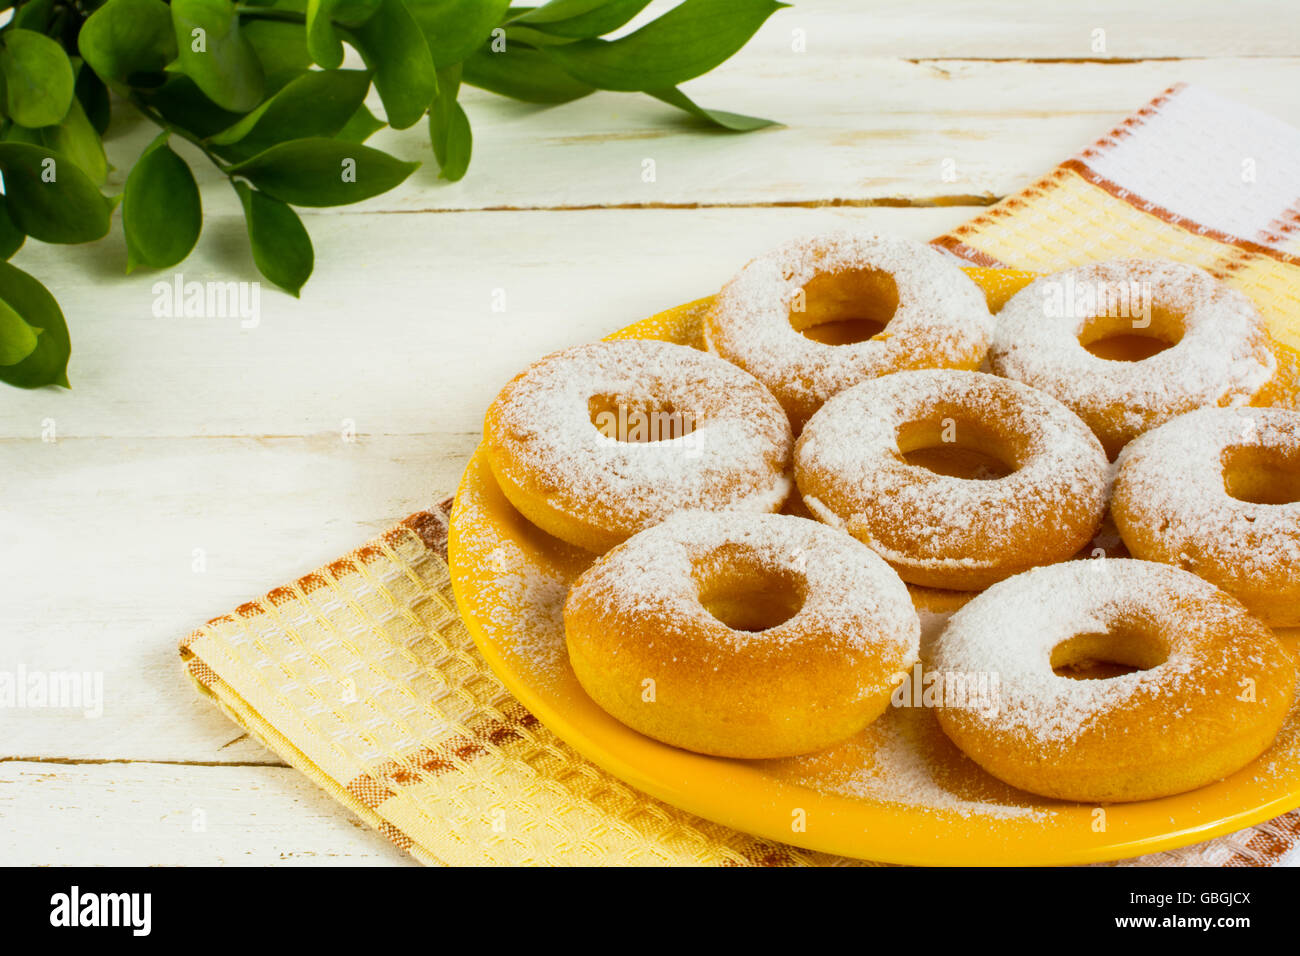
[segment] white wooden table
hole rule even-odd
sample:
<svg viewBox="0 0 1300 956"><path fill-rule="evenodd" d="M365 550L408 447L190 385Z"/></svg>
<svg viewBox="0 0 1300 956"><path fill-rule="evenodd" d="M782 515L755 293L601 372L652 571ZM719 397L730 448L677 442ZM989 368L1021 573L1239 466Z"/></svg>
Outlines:
<svg viewBox="0 0 1300 956"><path fill-rule="evenodd" d="M1177 80L1199 82L1300 125L1300 11L1274 2L1063 3L806 1L773 17L745 51L687 89L704 104L781 119L786 127L740 137L692 130L653 100L609 93L544 111L470 91L465 99L475 130L475 160L464 183L440 183L421 129L380 133L374 143L427 164L397 190L356 207L306 212L317 253L316 273L299 302L264 286L258 325L245 329L238 318L154 318L154 275L125 276L121 229L91 247L26 246L14 259L55 291L73 329L72 390L0 391L0 670L102 672L103 716L40 708L0 710L0 864L408 863L406 858L236 728L192 691L178 664L176 640L200 622L338 555L451 490L478 438L482 411L503 382L530 359L712 291L750 256L793 234L849 225L928 239L1023 185ZM179 269L187 280L256 279L234 194L194 160L205 188L206 224L197 250ZM114 127L115 188L150 133L146 123L120 119ZM645 159L654 160L655 181L642 181Z"/></svg>

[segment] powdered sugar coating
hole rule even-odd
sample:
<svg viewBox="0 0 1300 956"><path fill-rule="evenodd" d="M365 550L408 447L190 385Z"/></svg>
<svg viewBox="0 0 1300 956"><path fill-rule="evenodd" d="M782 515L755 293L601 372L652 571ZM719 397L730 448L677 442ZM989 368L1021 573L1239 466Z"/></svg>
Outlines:
<svg viewBox="0 0 1300 956"><path fill-rule="evenodd" d="M860 384L830 400L806 426L795 448L795 476L805 503L820 520L845 529L886 558L906 579L948 587L976 587L989 583L984 572L996 579L1029 566L1071 556L1094 535L1104 513L1108 468L1102 447L1082 421L1063 405L1043 393L1016 382L983 373L952 370L922 370L896 373ZM972 426L997 436L1016 470L997 480L976 480L940 475L906 461L900 448L900 430L913 423L950 421L956 435ZM933 580L944 573L978 575L970 582Z"/></svg>
<svg viewBox="0 0 1300 956"><path fill-rule="evenodd" d="M1026 794L978 770L974 770L939 728L932 708L892 708L856 737L821 752L769 763L765 768L781 779L825 793L837 794L860 800L893 804L940 815L953 815L967 820L1018 819L1046 820L1049 812L1042 806L1034 805Z"/></svg>
<svg viewBox="0 0 1300 956"><path fill-rule="evenodd" d="M758 641L780 646L799 644L810 633L836 633L846 648L888 648L905 666L916 658L921 627L905 585L894 571L873 552L849 536L807 519L784 515L683 511L644 531L608 553L582 575L571 591L569 601L589 604L610 617L644 622L652 639L670 647L674 637L688 631L704 631L720 650ZM789 620L758 633L732 630L712 615L701 602L695 570L723 547L739 548L762 568L790 574L805 582L802 606Z"/></svg>
<svg viewBox="0 0 1300 956"><path fill-rule="evenodd" d="M611 715L645 735L695 752L749 759L784 757L819 750L857 733L887 709L890 694L918 657L920 625L904 584L879 557L850 537L810 520L792 516L686 511L644 531L602 556L574 582L564 609L566 641L574 673L590 697Z"/></svg>
<svg viewBox="0 0 1300 956"><path fill-rule="evenodd" d="M1002 736L1045 756L1061 753L1083 732L1127 729L1139 732L1138 710L1167 729L1216 705L1221 690L1207 686L1206 673L1223 674L1225 687L1237 687L1232 674L1256 676L1275 666L1279 648L1251 640L1262 628L1214 585L1178 568L1139 560L1102 558L1039 567L992 586L953 615L932 653L929 666L944 672L997 674L1001 685L997 712L965 710L960 718L990 734L990 747ZM1158 630L1169 643L1168 659L1154 667L1106 679L1076 679L1055 675L1051 661L1054 648L1073 637L1135 627Z"/></svg>
<svg viewBox="0 0 1300 956"><path fill-rule="evenodd" d="M484 609L483 616L499 634L510 636L505 646L525 662L537 682L552 681L566 659L563 629L562 610L568 591L568 582L563 575L538 563L512 542L503 541L487 554L487 567L494 573L493 584L498 599Z"/></svg>
<svg viewBox="0 0 1300 956"><path fill-rule="evenodd" d="M791 489L787 472L792 440L789 426L776 400L757 380L738 368L698 350L659 341L623 340L575 347L541 359L506 386L488 411L484 428L491 464L509 497L511 483L545 499L547 507L588 522L621 539L683 508L776 511ZM622 441L601 433L593 423L589 400L602 395L617 403L659 403L692 416L694 431L659 441Z"/></svg>
<svg viewBox="0 0 1300 956"><path fill-rule="evenodd" d="M1232 455L1288 462L1300 471L1300 413L1272 408L1206 408L1183 415L1139 437L1125 448L1118 459L1113 511L1126 543L1136 556L1173 563L1209 579L1234 594L1272 623L1300 623L1300 502L1267 504L1235 498L1225 489L1225 460Z"/></svg>
<svg viewBox="0 0 1300 956"><path fill-rule="evenodd" d="M1112 453L1135 436L1181 414L1203 406L1244 405L1267 383L1277 368L1262 318L1247 298L1199 268L1166 260L1121 259L1085 266L1041 277L1015 295L998 314L989 359L994 372L1045 390L1084 418ZM1078 309L1060 308L1062 288L1120 290L1134 285L1155 309L1172 315L1182 334L1173 346L1139 362L1112 361L1094 356L1079 341L1094 316L1078 315ZM1147 315L1134 315L1143 324Z"/></svg>
<svg viewBox="0 0 1300 956"><path fill-rule="evenodd" d="M704 323L707 348L755 375L774 392L797 429L829 397L869 378L904 369L930 367L978 367L986 352L993 325L983 292L949 258L931 246L908 239L844 232L793 240L750 262L719 294ZM805 337L791 325L790 315L797 296L813 279L823 275L876 269L895 278L899 304L885 331L864 342L831 346Z"/></svg>

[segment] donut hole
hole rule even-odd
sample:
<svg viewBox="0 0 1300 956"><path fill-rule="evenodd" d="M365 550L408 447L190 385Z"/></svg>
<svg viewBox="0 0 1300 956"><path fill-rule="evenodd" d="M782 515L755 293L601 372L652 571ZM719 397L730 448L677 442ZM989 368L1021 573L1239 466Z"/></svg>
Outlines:
<svg viewBox="0 0 1300 956"><path fill-rule="evenodd" d="M1016 472L1016 452L1006 441L979 423L951 416L940 416L906 423L899 428L897 438L902 460L910 465L940 475L971 480L996 480Z"/></svg>
<svg viewBox="0 0 1300 956"><path fill-rule="evenodd" d="M617 395L603 394L591 397L588 402L589 416L593 426L603 435L620 442L643 443L670 440L683 437L694 432L697 425L694 414L687 410L677 408L673 403L655 399L640 399Z"/></svg>
<svg viewBox="0 0 1300 956"><path fill-rule="evenodd" d="M889 273L872 269L860 269L820 274L807 282L792 304L789 319L792 327L810 340L831 345L846 345L866 341L880 334L892 319L900 303L896 280Z"/></svg>
<svg viewBox="0 0 1300 956"><path fill-rule="evenodd" d="M1105 632L1076 635L1056 645L1051 652L1051 667L1057 676L1075 679L1108 679L1153 668L1165 662L1170 654L1167 642L1155 635L1136 629L1120 627Z"/></svg>
<svg viewBox="0 0 1300 956"><path fill-rule="evenodd" d="M754 554L728 545L695 569L700 602L713 617L732 630L756 633L777 627L794 617L802 607L805 599L805 583L800 575L789 569L773 567L758 560Z"/></svg>
<svg viewBox="0 0 1300 956"><path fill-rule="evenodd" d="M1226 493L1232 498L1249 503L1265 505L1281 505L1300 502L1300 448L1294 449L1244 447L1228 449L1224 456L1223 480Z"/></svg>
<svg viewBox="0 0 1300 956"><path fill-rule="evenodd" d="M1110 361L1137 362L1150 358L1177 344L1183 336L1185 324L1181 315L1162 308L1152 308L1148 317L1144 311L1136 315L1121 307L1116 315L1096 315L1087 319L1079 335L1080 344L1095 357Z"/></svg>

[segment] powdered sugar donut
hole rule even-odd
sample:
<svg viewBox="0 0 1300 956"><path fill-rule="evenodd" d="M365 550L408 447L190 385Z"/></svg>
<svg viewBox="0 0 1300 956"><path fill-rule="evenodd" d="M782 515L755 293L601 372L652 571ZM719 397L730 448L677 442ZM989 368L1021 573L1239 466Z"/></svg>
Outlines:
<svg viewBox="0 0 1300 956"><path fill-rule="evenodd" d="M912 240L859 234L839 233L787 243L748 264L719 294L703 322L708 349L750 372L771 389L785 409L796 432L829 397L864 380L899 370L929 367L978 368L986 355L992 324L983 292L959 267L934 248ZM884 328L863 341L832 345L806 336L852 321L869 323L868 333L883 324Z"/></svg>
<svg viewBox="0 0 1300 956"><path fill-rule="evenodd" d="M936 712L943 730L960 749L995 777L1034 794L1086 802L1130 801L1159 797L1194 789L1238 770L1270 746L1291 706L1296 682L1295 664L1272 633L1229 595L1196 576L1173 567L1136 560L1105 558L1075 561L1034 569L991 587L953 615L925 663L939 675L997 675L997 707L943 707ZM1103 678L1077 679L1065 674L1100 663L1137 670Z"/></svg>
<svg viewBox="0 0 1300 956"><path fill-rule="evenodd" d="M511 380L490 406L485 417L484 438L490 467L506 498L531 522L565 541L598 553L682 508L768 512L779 509L791 487L787 472L792 442L789 425L776 400L757 380L738 368L698 350L658 341L622 340L574 347L542 359Z"/></svg>
<svg viewBox="0 0 1300 956"><path fill-rule="evenodd" d="M1264 621L1275 626L1300 626L1300 413L1278 409L1202 409L1179 417L1133 441L1120 455L1111 508L1123 540L1135 557L1172 564L1193 572L1233 594Z"/></svg>
<svg viewBox="0 0 1300 956"><path fill-rule="evenodd" d="M920 625L902 581L880 558L849 536L809 520L792 516L682 512L635 536L602 557L576 580L563 609L569 656L578 679L595 702L620 721L653 738L697 752L741 758L786 757L818 749L855 734L885 710L891 694L917 659Z"/></svg>
<svg viewBox="0 0 1300 956"><path fill-rule="evenodd" d="M1094 430L1112 459L1130 439L1176 416L1203 406L1245 405L1271 378L1277 366L1261 316L1248 299L1199 268L1168 261L1129 259L1084 266L1040 278L1016 294L998 314L989 359L993 371L1048 392L1076 412ZM1140 361L1109 360L1093 354L1084 346L1120 335L1155 339L1171 346Z"/></svg>
<svg viewBox="0 0 1300 956"><path fill-rule="evenodd" d="M844 529L882 555L908 582L942 588L977 589L1033 566L1070 557L1091 540L1104 515L1108 465L1100 443L1079 418L1050 396L1021 384L984 373L949 370L905 371L868 381L834 397L809 421L795 447L795 478L806 506L822 521ZM940 474L907 460L908 453L946 443L984 450L1013 470L991 481Z"/></svg>

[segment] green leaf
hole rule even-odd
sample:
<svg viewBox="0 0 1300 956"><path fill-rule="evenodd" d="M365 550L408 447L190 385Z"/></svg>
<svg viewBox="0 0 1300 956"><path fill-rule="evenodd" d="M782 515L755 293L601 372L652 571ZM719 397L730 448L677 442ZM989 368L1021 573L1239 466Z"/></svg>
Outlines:
<svg viewBox="0 0 1300 956"><path fill-rule="evenodd" d="M335 27L335 23L347 26L359 26L364 23L379 10L382 0L307 0L305 11L306 29L306 45L314 62L327 69L337 69L343 62L343 47Z"/></svg>
<svg viewBox="0 0 1300 956"><path fill-rule="evenodd" d="M137 161L126 182L122 206L123 227L128 251L127 273L140 265L156 268L166 268L181 262L195 246L201 229L202 215L199 191L189 167L168 145L169 133L165 131L154 140Z"/></svg>
<svg viewBox="0 0 1300 956"><path fill-rule="evenodd" d="M56 0L32 0L17 8L11 24L16 28L22 28L46 34L53 18ZM13 7L12 0L8 0L5 7Z"/></svg>
<svg viewBox="0 0 1300 956"><path fill-rule="evenodd" d="M264 72L253 47L241 33L238 15L230 0L172 0L171 11L178 53L174 68L188 76L219 107L240 113L253 109L262 100L265 84Z"/></svg>
<svg viewBox="0 0 1300 956"><path fill-rule="evenodd" d="M7 260L23 246L26 236L13 221L9 213L7 197L0 195L0 260Z"/></svg>
<svg viewBox="0 0 1300 956"><path fill-rule="evenodd" d="M465 83L525 102L544 104L556 104L576 100L594 92L596 88L576 80L537 51L528 48L507 46L505 51L495 53L486 47L463 62L463 78Z"/></svg>
<svg viewBox="0 0 1300 956"><path fill-rule="evenodd" d="M449 181L459 181L466 173L472 153L472 134L468 118L457 99L461 69L459 65L439 71L439 95L430 111L429 120L430 138L435 156L440 166L440 177Z"/></svg>
<svg viewBox="0 0 1300 956"><path fill-rule="evenodd" d="M242 114L223 109L211 101L187 75L172 75L160 86L152 90L138 91L136 95L147 105L161 113L166 120L201 137L212 135L230 126L239 120Z"/></svg>
<svg viewBox="0 0 1300 956"><path fill-rule="evenodd" d="M407 0L407 6L426 38L434 63L440 67L455 65L469 58L484 42L501 22L509 7L509 0Z"/></svg>
<svg viewBox="0 0 1300 956"><path fill-rule="evenodd" d="M379 9L364 24L350 31L350 37L374 75L374 83L384 106L388 124L396 129L405 129L418 121L429 107L438 90L435 66L423 33L401 0L382 0Z"/></svg>
<svg viewBox="0 0 1300 956"><path fill-rule="evenodd" d="M648 91L650 95L662 101L687 112L710 124L731 132L747 132L775 125L780 125L771 120L720 110L712 110L701 107L676 88L670 88L665 90Z"/></svg>
<svg viewBox="0 0 1300 956"><path fill-rule="evenodd" d="M40 130L31 129L9 122L3 129L3 134L0 138L6 141L32 144L38 146L43 145Z"/></svg>
<svg viewBox="0 0 1300 956"><path fill-rule="evenodd" d="M160 71L177 56L177 44L169 8L160 0L109 0L86 20L78 36L78 47L82 57L100 77L107 81L123 81L133 74Z"/></svg>
<svg viewBox="0 0 1300 956"><path fill-rule="evenodd" d="M310 238L298 215L286 204L261 192L252 189L245 183L236 181L235 186L244 210L254 261L262 275L273 283L296 297L312 273L314 265L314 253Z"/></svg>
<svg viewBox="0 0 1300 956"><path fill-rule="evenodd" d="M102 238L108 231L113 203L101 194L93 183L76 165L44 147L18 142L0 143L0 171L3 175L9 210L15 225L26 234L40 241L52 243L82 243Z"/></svg>
<svg viewBox="0 0 1300 956"><path fill-rule="evenodd" d="M516 12L511 22L529 23L538 24L556 22L587 14L602 7L608 6L618 0L549 0L536 7L515 8Z"/></svg>
<svg viewBox="0 0 1300 956"><path fill-rule="evenodd" d="M107 87L88 64L82 62L78 70L75 94L92 126L101 137L107 129L111 116L111 106Z"/></svg>
<svg viewBox="0 0 1300 956"><path fill-rule="evenodd" d="M528 47L535 48L573 43L574 39L552 34L521 24L512 23L506 27L506 40L509 46L523 45Z"/></svg>
<svg viewBox="0 0 1300 956"><path fill-rule="evenodd" d="M43 128L40 132L43 145L67 158L77 165L95 185L103 185L107 177L108 163L99 134L89 120L80 102L75 99L61 124Z"/></svg>
<svg viewBox="0 0 1300 956"><path fill-rule="evenodd" d="M264 71L267 94L273 94L310 67L313 62L306 44L306 34L301 23L267 20L248 20L241 23L242 33L252 46Z"/></svg>
<svg viewBox="0 0 1300 956"><path fill-rule="evenodd" d="M31 129L56 124L62 120L72 102L75 78L68 56L57 42L42 34L23 29L11 29L3 32L3 46L0 50L0 76L4 81L6 114L16 122Z"/></svg>
<svg viewBox="0 0 1300 956"><path fill-rule="evenodd" d="M238 122L208 139L215 146L238 145L236 159L248 158L279 142L316 136L331 137L340 131L362 104L370 85L370 73L359 70L306 71Z"/></svg>
<svg viewBox="0 0 1300 956"><path fill-rule="evenodd" d="M520 16L514 21L560 37L579 39L594 38L608 33L624 25L648 5L649 0L553 0Z"/></svg>
<svg viewBox="0 0 1300 956"><path fill-rule="evenodd" d="M335 135L335 139L346 142L362 143L377 131L387 125L375 117L363 103Z"/></svg>
<svg viewBox="0 0 1300 956"><path fill-rule="evenodd" d="M592 39L544 49L542 53L578 80L603 89L619 91L648 91L668 88L710 71L738 51L773 12L787 5L773 0L688 0L625 37L611 41Z"/></svg>
<svg viewBox="0 0 1300 956"><path fill-rule="evenodd" d="M368 21L381 8L382 0L336 0L333 6L332 18L338 24L345 27L356 27Z"/></svg>
<svg viewBox="0 0 1300 956"><path fill-rule="evenodd" d="M335 32L330 13L333 4L332 0L308 0L306 11L306 45L314 62L326 69L336 69L342 65L344 54L342 43Z"/></svg>
<svg viewBox="0 0 1300 956"><path fill-rule="evenodd" d="M37 347L39 330L27 324L20 315L0 299L0 366L11 366L20 362L32 353Z"/></svg>
<svg viewBox="0 0 1300 956"><path fill-rule="evenodd" d="M18 363L0 367L0 381L23 388L33 388L51 384L69 387L66 368L70 353L70 344L66 323L57 302L38 280L8 263L0 263L0 299L30 326L40 330L35 349Z"/></svg>
<svg viewBox="0 0 1300 956"><path fill-rule="evenodd" d="M384 152L362 145L321 138L311 138L277 144L259 155L230 167L229 172L247 179L264 192L287 203L312 207L351 204L384 192L401 183L420 164L413 162L403 162Z"/></svg>

